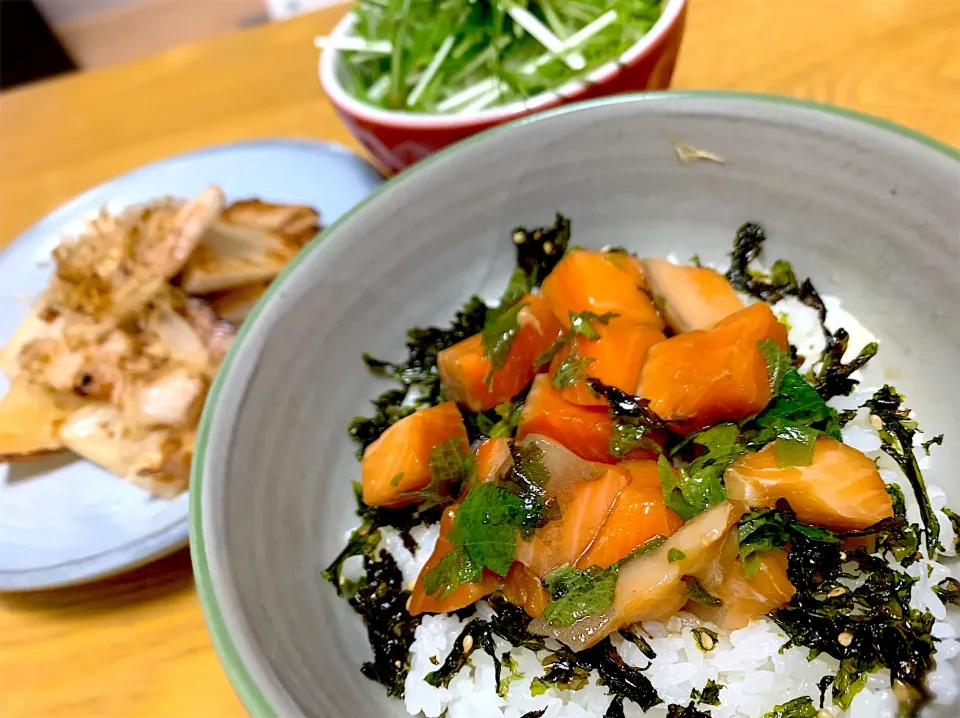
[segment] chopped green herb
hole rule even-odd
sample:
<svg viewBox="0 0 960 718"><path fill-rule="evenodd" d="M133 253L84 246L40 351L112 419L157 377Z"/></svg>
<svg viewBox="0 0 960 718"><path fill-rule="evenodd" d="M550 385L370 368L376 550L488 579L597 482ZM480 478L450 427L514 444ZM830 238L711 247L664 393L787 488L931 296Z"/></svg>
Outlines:
<svg viewBox="0 0 960 718"><path fill-rule="evenodd" d="M942 446L944 438L944 434L941 434L934 437L929 440L922 442L921 445L925 452L928 457L930 453L931 446L935 444L939 446Z"/></svg>
<svg viewBox="0 0 960 718"><path fill-rule="evenodd" d="M526 305L523 301L518 301L502 311L494 311L490 313L482 332L482 340L485 356L490 359L492 369L491 374L505 365L513 340L519 330L518 314Z"/></svg>
<svg viewBox="0 0 960 718"><path fill-rule="evenodd" d="M661 455L658 460L659 475L666 505L686 521L701 513L711 506L721 502L727 497L721 480L722 470L717 471L710 467L706 467L701 471L694 473L684 470L677 471L670 463L665 456Z"/></svg>
<svg viewBox="0 0 960 718"><path fill-rule="evenodd" d="M720 607L724 604L720 599L712 595L704 589L702 585L696 580L689 584L684 594L694 601L708 607Z"/></svg>
<svg viewBox="0 0 960 718"><path fill-rule="evenodd" d="M690 264L692 264L697 267L703 267L702 262L699 254L694 254L696 255L691 256L689 260L688 260Z"/></svg>
<svg viewBox="0 0 960 718"><path fill-rule="evenodd" d="M762 718L816 718L819 711L812 699L808 696L803 696L787 702L787 703L775 706L773 710L765 714Z"/></svg>
<svg viewBox="0 0 960 718"><path fill-rule="evenodd" d="M542 451L537 445L522 446L512 443L511 450L514 465L500 481L475 485L467 494L458 509L448 540L455 548L424 576L424 587L427 595L446 596L460 585L480 580L484 568L500 576L506 576L516 555L518 534L526 538L539 526L545 513L544 489L550 477L543 460Z"/></svg>
<svg viewBox="0 0 960 718"><path fill-rule="evenodd" d="M394 476L390 483L391 486L394 487L398 486L403 477L403 473L401 472Z"/></svg>
<svg viewBox="0 0 960 718"><path fill-rule="evenodd" d="M601 315L588 311L577 313L571 311L569 314L571 327L562 333L551 345L546 351L535 359L534 363L536 367L540 367L550 362L559 350L563 346L575 337L579 335L591 340L599 339L600 335L593 326L594 322L604 325L608 324L610 320L619 316L614 313L605 313Z"/></svg>
<svg viewBox="0 0 960 718"><path fill-rule="evenodd" d="M809 466L812 462L816 438L822 433L815 429L803 426L786 424L780 427L774 445L775 456L778 468L786 468L794 466Z"/></svg>
<svg viewBox="0 0 960 718"><path fill-rule="evenodd" d="M477 428L481 436L496 438L511 438L515 435L523 408L523 400L502 402L496 406L492 413L497 417L497 422L490 417L490 412L477 414L475 419Z"/></svg>
<svg viewBox="0 0 960 718"><path fill-rule="evenodd" d="M691 632L694 639L699 649L703 652L709 652L715 648L719 639L717 633L705 627L694 627Z"/></svg>
<svg viewBox="0 0 960 718"><path fill-rule="evenodd" d="M770 386L771 396L776 396L779 390L785 374L791 366L789 354L780 349L776 341L768 338L757 342L757 346L766 363Z"/></svg>
<svg viewBox="0 0 960 718"><path fill-rule="evenodd" d="M663 448L647 435L652 431L649 426L637 419L626 417L619 417L614 419L613 430L608 446L608 453L615 458L621 459L627 456L632 452L639 449L643 449L657 453L661 452Z"/></svg>
<svg viewBox="0 0 960 718"><path fill-rule="evenodd" d="M675 548L671 548L668 552L667 556L668 562L677 562L683 560L687 558L686 554L682 551Z"/></svg>
<svg viewBox="0 0 960 718"><path fill-rule="evenodd" d="M601 614L613 604L616 582L618 573L616 569L603 569L593 566L581 571L567 565L555 570L544 579L544 584L552 597L544 612L544 617L552 627L562 628L569 627L584 617Z"/></svg>
<svg viewBox="0 0 960 718"><path fill-rule="evenodd" d="M573 386L581 382L586 378L588 369L596 360L590 357L580 357L575 354L570 354L559 366L552 382L554 387L558 389Z"/></svg>
<svg viewBox="0 0 960 718"><path fill-rule="evenodd" d="M453 438L434 447L429 456L428 463L430 474L430 483L422 489L403 493L406 497L415 498L422 511L434 506L443 506L456 500L462 488L470 485L476 476L476 462L465 442L456 438ZM392 480L398 483L403 474L400 474Z"/></svg>
<svg viewBox="0 0 960 718"><path fill-rule="evenodd" d="M609 312L599 315L589 311L585 311L578 313L570 312L571 327L570 331L575 335L580 335L590 340L595 340L600 338L600 334L592 327L593 321L606 326L610 320L619 316L615 313Z"/></svg>
<svg viewBox="0 0 960 718"><path fill-rule="evenodd" d="M720 690L724 687L711 679L707 682L702 690L693 689L690 698L697 703L715 706L720 706Z"/></svg>

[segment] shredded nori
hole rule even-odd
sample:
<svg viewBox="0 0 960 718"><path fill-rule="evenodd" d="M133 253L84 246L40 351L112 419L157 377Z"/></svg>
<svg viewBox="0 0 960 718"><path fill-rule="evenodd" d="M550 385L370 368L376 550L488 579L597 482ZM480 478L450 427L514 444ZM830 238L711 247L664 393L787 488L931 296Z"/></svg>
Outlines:
<svg viewBox="0 0 960 718"><path fill-rule="evenodd" d="M771 305L788 296L793 296L817 312L826 343L825 348L817 364L817 370L811 378L816 389L825 400L838 395L849 395L858 382L850 378L851 374L861 368L878 352L877 342L868 343L851 362L845 363L841 360L849 344L849 335L842 327L832 333L826 326L827 309L822 299L809 278L799 282L790 264L784 260L777 260L773 265L769 276L750 270L749 264L759 257L766 239L765 231L758 223L748 222L739 228L730 256L731 264L726 276L735 289L749 294Z"/></svg>
<svg viewBox="0 0 960 718"><path fill-rule="evenodd" d="M625 715L623 705L624 701L623 697L618 695L614 697L604 714L604 718L625 718Z"/></svg>
<svg viewBox="0 0 960 718"><path fill-rule="evenodd" d="M720 698L720 691L725 687L711 679L707 681L702 690L693 689L690 696L692 700L698 703L715 706L721 705Z"/></svg>
<svg viewBox="0 0 960 718"><path fill-rule="evenodd" d="M953 605L960 606L960 581L949 576L933 587L933 591L944 603L948 603Z"/></svg>
<svg viewBox="0 0 960 718"><path fill-rule="evenodd" d="M622 629L618 632L624 639L629 641L636 645L643 655L651 661L656 658L656 653L644 638L636 634L636 632L630 629Z"/></svg>
<svg viewBox="0 0 960 718"><path fill-rule="evenodd" d="M536 710L526 713L520 718L542 718L546 712L546 708L542 709Z"/></svg>
<svg viewBox="0 0 960 718"><path fill-rule="evenodd" d="M889 386L885 385L864 404L883 423L883 430L880 434L883 442L882 448L899 466L910 482L919 506L921 517L925 528L927 549L932 553L939 547L940 525L930 502L925 483L914 452L913 442L918 428L916 422L909 417L909 410L901 407L902 397Z"/></svg>
<svg viewBox="0 0 960 718"><path fill-rule="evenodd" d="M608 403L609 411L614 417L636 419L640 421L650 429L662 429L666 427L666 423L649 407L650 401L644 398L631 395L616 387L608 385L595 378L590 378L586 380L592 390L606 399Z"/></svg>
<svg viewBox="0 0 960 718"><path fill-rule="evenodd" d="M934 642L931 633L934 622L933 616L910 607L911 589L916 580L892 568L884 558L871 555L865 549L843 550L839 542L826 542L793 532L788 563L788 577L797 590L788 605L771 614L773 619L790 638L785 647L795 644L809 648L811 658L823 652L841 661L833 684L832 696L835 703L845 710L865 684L867 675L886 667L891 671L891 684L901 703L905 715L914 716L929 699L924 679L933 665ZM841 582L845 578L862 579L860 585L853 589Z"/></svg>
<svg viewBox="0 0 960 718"><path fill-rule="evenodd" d="M672 704L668 706L667 718L711 718L712 714L708 711L701 711L696 708L694 701L686 706Z"/></svg>
<svg viewBox="0 0 960 718"><path fill-rule="evenodd" d="M447 329L435 327L413 328L407 332L407 359L398 363L386 362L366 354L362 357L372 372L392 378L401 384L401 388L389 389L372 401L375 411L371 417L358 416L351 421L348 430L349 434L360 446L357 452L358 459L362 458L363 451L388 428L417 409L436 405L442 401L437 358L439 352L483 330L488 308L479 297L473 296L457 314Z"/></svg>
<svg viewBox="0 0 960 718"><path fill-rule="evenodd" d="M849 335L842 327L831 333L824 328L827 342L814 377L815 388L824 400L841 395L848 396L859 382L849 377L852 373L864 367L877 353L879 346L877 342L871 342L864 346L856 357L848 363L844 363L842 359L849 345Z"/></svg>
<svg viewBox="0 0 960 718"><path fill-rule="evenodd" d="M410 668L409 655L415 632L421 621L421 616L411 616L406 609L406 604L411 592L404 590L402 574L394 561L386 551L380 551L379 557L364 556L364 567L369 581L348 601L366 625L369 642L374 654L374 660L362 664L361 671L364 676L385 686L389 696L402 698L404 694L404 684Z"/></svg>
<svg viewBox="0 0 960 718"><path fill-rule="evenodd" d="M513 242L516 249L516 267L533 279L532 286L538 286L553 269L564 255L569 245L571 234L571 221L557 212L554 226L529 229L518 227L512 233Z"/></svg>
<svg viewBox="0 0 960 718"><path fill-rule="evenodd" d="M495 670L495 687L499 694L501 683L502 664L496 653L491 624L481 619L474 619L466 625L456 639L452 650L440 668L426 675L425 680L430 686L447 688L452 680L466 664L470 656L479 647L493 659Z"/></svg>

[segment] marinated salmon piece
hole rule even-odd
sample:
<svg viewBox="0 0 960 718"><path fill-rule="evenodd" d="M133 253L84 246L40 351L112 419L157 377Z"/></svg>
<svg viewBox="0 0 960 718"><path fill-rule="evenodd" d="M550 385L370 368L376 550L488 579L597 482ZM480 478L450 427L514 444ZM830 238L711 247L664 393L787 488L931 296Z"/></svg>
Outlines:
<svg viewBox="0 0 960 718"><path fill-rule="evenodd" d="M503 579L485 568L480 582L462 584L445 596L432 596L427 594L423 584L424 578L455 547L446 539L454 525L457 506L445 508L441 518L439 536L433 552L420 572L407 605L408 612L412 615L423 613L441 613L455 611L471 605L481 598L499 589Z"/></svg>
<svg viewBox="0 0 960 718"><path fill-rule="evenodd" d="M690 265L678 265L661 258L647 258L640 262L656 304L661 310L670 329L676 333L712 329L718 322L744 308L744 303L724 276L712 269Z"/></svg>
<svg viewBox="0 0 960 718"><path fill-rule="evenodd" d="M723 628L734 630L745 627L750 621L786 605L794 595L795 590L787 575L788 557L784 550L764 552L758 556L759 563L754 576L750 579L739 559L739 540L735 534L731 533L711 565L697 577L708 593L722 601L723 605L718 607L709 607L694 601L688 603L686 609L694 614Z"/></svg>
<svg viewBox="0 0 960 718"><path fill-rule="evenodd" d="M629 473L629 482L620 493L608 517L588 549L577 561L576 567L581 569L594 565L606 568L627 556L635 549L657 536L669 537L684 525L682 519L665 505L657 461L649 460L623 462L616 467Z"/></svg>
<svg viewBox="0 0 960 718"><path fill-rule="evenodd" d="M531 617L535 618L541 614L550 600L550 595L544 587L539 577L521 563L514 563L510 571L503 581L502 592L505 599L511 603L522 607Z"/></svg>
<svg viewBox="0 0 960 718"><path fill-rule="evenodd" d="M774 507L778 499L785 499L802 522L843 530L864 529L881 520L893 516L892 501L874 462L858 450L828 437L821 437L815 440L812 462L806 466L778 467L773 443L767 445L761 451L744 455L726 470L724 477L728 496L732 499L742 501L751 507Z"/></svg>
<svg viewBox="0 0 960 718"><path fill-rule="evenodd" d="M518 439L533 433L542 435L557 441L585 460L606 463L615 463L617 459L609 453L610 443L614 430L614 421L605 407L582 406L565 401L560 390L555 388L549 375L538 375L534 380L524 406L518 426ZM636 449L623 458L636 459L657 457L657 452L645 449ZM651 434L650 439L655 443L663 442L663 435Z"/></svg>
<svg viewBox="0 0 960 718"><path fill-rule="evenodd" d="M437 358L442 388L446 397L474 411L487 411L519 394L530 382L538 371L534 361L547 351L563 330L544 298L530 294L521 301L525 303L518 315L519 328L511 343L505 362L501 368L494 370L491 361L485 354L481 335L477 334L441 351Z"/></svg>
<svg viewBox="0 0 960 718"><path fill-rule="evenodd" d="M642 261L637 257L624 251L617 249L603 249L599 251L607 261L628 274L637 286L644 291L649 293L649 285L645 276L642 265Z"/></svg>
<svg viewBox="0 0 960 718"><path fill-rule="evenodd" d="M595 378L608 385L614 386L632 395L639 381L642 367L650 347L666 338L662 331L655 327L647 325L639 325L634 321L617 317L604 324L595 321L590 325L600 335L598 339L589 339L579 333L560 349L551 362L549 375L556 383L559 372L561 378L560 383L568 383L573 377L569 377L569 370L572 362L585 363L584 378L578 379L571 385L562 387L562 396L568 402L588 406L607 406L606 399L592 391L586 383L586 378Z"/></svg>
<svg viewBox="0 0 960 718"><path fill-rule="evenodd" d="M418 410L390 427L375 441L366 448L361 465L362 500L369 506L398 507L418 502L411 494L428 486L431 480L429 458L433 449L455 438L465 457L469 451L469 442L460 411L453 402L446 402L437 406Z"/></svg>
<svg viewBox="0 0 960 718"><path fill-rule="evenodd" d="M510 449L510 443L507 438L486 438L478 445L475 455L477 477L480 482L489 481L495 479L501 467L511 458Z"/></svg>
<svg viewBox="0 0 960 718"><path fill-rule="evenodd" d="M692 519L656 549L628 560L620 568L616 583L613 605L601 614L585 617L565 628L552 627L542 616L531 623L529 629L532 633L553 637L577 652L590 647L612 633L642 620L660 620L677 613L686 603L690 577L706 569L743 513L739 505L725 500Z"/></svg>
<svg viewBox="0 0 960 718"><path fill-rule="evenodd" d="M570 314L591 311L598 315L614 313L625 319L663 329L663 323L650 296L645 292L639 279L636 264L623 255L585 250L574 250L568 252L543 282L541 292L565 327L571 326Z"/></svg>
<svg viewBox="0 0 960 718"><path fill-rule="evenodd" d="M516 560L525 565L534 575L544 578L555 569L567 564L576 564L607 520L621 492L629 481L627 473L618 467L603 465L603 477L588 481L581 481L556 497L560 517L535 531L530 541L519 541Z"/></svg>
<svg viewBox="0 0 960 718"><path fill-rule="evenodd" d="M772 398L767 366L758 344L761 340L772 339L784 352L787 347L787 331L766 304L758 303L749 306L724 319L712 330L690 332L674 336L651 347L642 370L638 394L650 400L650 408L663 419L672 423L675 431L686 434L725 421L738 421L762 411Z"/></svg>

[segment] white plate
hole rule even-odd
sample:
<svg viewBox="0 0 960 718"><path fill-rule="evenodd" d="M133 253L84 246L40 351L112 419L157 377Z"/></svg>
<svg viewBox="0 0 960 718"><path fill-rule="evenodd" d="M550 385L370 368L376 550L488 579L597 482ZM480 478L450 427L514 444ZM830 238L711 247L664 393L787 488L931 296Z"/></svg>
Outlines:
<svg viewBox="0 0 960 718"><path fill-rule="evenodd" d="M0 466L0 591L31 590L84 582L134 568L185 546L188 538L188 498L186 493L171 501L157 499L92 464L65 452L29 462ZM51 269L50 254L63 233L76 231L84 219L105 205L112 210L162 195L192 196L211 183L223 188L229 201L250 197L278 202L301 203L317 208L326 227L383 182L376 170L354 154L329 144L291 140L266 140L213 147L157 162L98 186L62 206L16 239L0 256L0 344L5 343L26 314L33 298L46 287ZM7 390L8 380L0 374L0 395Z"/></svg>

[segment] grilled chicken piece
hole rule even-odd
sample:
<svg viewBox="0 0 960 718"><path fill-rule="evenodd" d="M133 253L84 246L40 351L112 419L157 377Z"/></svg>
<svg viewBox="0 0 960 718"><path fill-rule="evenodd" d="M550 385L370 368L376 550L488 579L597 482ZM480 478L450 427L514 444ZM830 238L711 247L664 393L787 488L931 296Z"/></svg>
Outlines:
<svg viewBox="0 0 960 718"><path fill-rule="evenodd" d="M0 402L0 462L10 462L30 459L43 454L59 451L64 447L59 435L60 428L74 410L82 406L83 400L73 395L53 392L30 382L26 376L17 376Z"/></svg>
<svg viewBox="0 0 960 718"><path fill-rule="evenodd" d="M90 461L162 498L173 498L187 489L195 439L195 431L135 430L128 427L119 409L105 403L92 403L72 413L60 429L60 436L65 446Z"/></svg>

